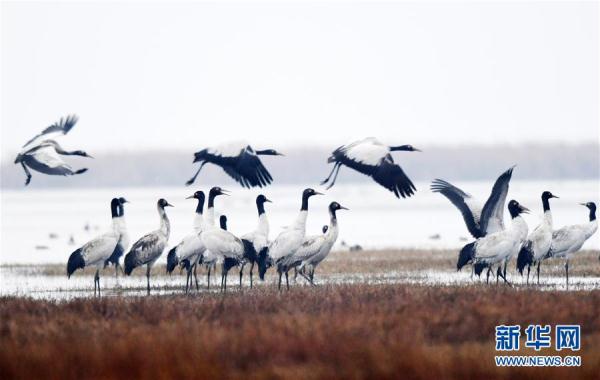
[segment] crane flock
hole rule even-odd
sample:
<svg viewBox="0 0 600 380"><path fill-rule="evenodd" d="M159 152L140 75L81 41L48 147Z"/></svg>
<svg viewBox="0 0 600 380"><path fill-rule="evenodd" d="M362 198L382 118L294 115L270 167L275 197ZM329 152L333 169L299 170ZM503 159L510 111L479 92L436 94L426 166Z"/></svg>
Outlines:
<svg viewBox="0 0 600 380"><path fill-rule="evenodd" d="M329 254L339 235L337 211L349 209L334 201L328 205L330 220L319 235L306 235L306 227L310 197L323 194L311 188L303 189L298 216L272 240L265 205L271 202L263 193L256 197L258 217L256 229L238 237L227 229L227 217L221 215L217 226L214 207L216 198L229 195L228 191L214 185L207 194L199 190L188 198L197 200L191 232L167 252L167 273L172 273L177 266L186 270L185 293L189 292L194 282L198 291L197 268L203 266L207 268L207 287L210 288L210 273L221 264L221 291L226 292L228 272L235 267L239 269L239 284L241 288L244 268L249 265L250 287L253 288L253 270L256 265L261 281L270 267L274 267L278 275L278 289L282 287L283 276L289 290L289 271L293 270L314 286L314 270ZM514 199L506 203L514 165L499 176L483 206L469 194L443 179L434 179L430 190L443 195L460 211L468 231L475 240L465 245L458 254L457 270L471 264L474 274L480 275L487 268L486 283L496 267L496 283L501 278L508 284L507 265L515 257L517 269L522 275L526 266L528 284L531 266L537 266L538 285L542 261L553 258L564 259L567 288L569 284L569 260L597 230L596 206L594 202L581 203L589 210L588 222L555 229L550 208L550 199L559 198L547 190L541 194L543 216L540 224L530 232L522 214L530 211ZM166 210L171 204L161 197L156 203L160 227L140 238L129 248L129 237L125 220L125 197L115 197L110 202L112 225L109 231L91 240L73 252L66 263L68 278L78 269L92 267L96 269L94 277L94 295L100 295L100 270L109 265L115 265L115 277L121 271L130 276L136 267L146 267L147 293L151 291L150 281L151 269L168 246L171 226ZM370 137L336 148L326 161L334 166L326 179L321 182L328 189L334 186L341 167L345 166L366 175L399 198L410 198L418 190L405 172L392 158L393 151L420 152L411 145L390 146ZM208 163L221 167L224 172L244 188L265 187L274 181L259 156L284 156L274 149L257 150L245 142L236 142L203 149L195 153L193 162L200 165L186 186L194 183L204 165ZM78 121L78 116L71 115L56 122L28 141L15 159L15 164L20 164L26 175L26 187L32 180L30 169L43 174L68 176L86 173L86 168L75 170L60 157L72 155L92 158L83 150L66 151L49 135L67 135ZM510 213L510 225L504 225L504 208ZM120 264L120 259L125 253L124 268Z"/></svg>

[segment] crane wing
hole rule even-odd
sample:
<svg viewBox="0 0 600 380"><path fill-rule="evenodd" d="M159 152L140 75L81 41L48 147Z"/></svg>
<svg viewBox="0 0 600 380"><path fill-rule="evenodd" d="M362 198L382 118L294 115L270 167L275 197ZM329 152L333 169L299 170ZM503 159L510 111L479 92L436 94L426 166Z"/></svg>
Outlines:
<svg viewBox="0 0 600 380"><path fill-rule="evenodd" d="M440 193L448 199L454 206L458 208L462 215L468 230L474 238L479 238L484 236L479 227L480 208L477 206L477 202L473 199L471 195L465 192L459 188L442 179L435 179L432 183L430 188L434 192Z"/></svg>
<svg viewBox="0 0 600 380"><path fill-rule="evenodd" d="M483 234L493 233L504 229L504 224L503 217L506 199L509 187L509 183L511 179L514 166L513 166L499 176L494 185L491 193L482 210L480 222L480 228Z"/></svg>
<svg viewBox="0 0 600 380"><path fill-rule="evenodd" d="M71 130L78 121L78 117L75 115L71 115L61 118L59 121L46 128L42 132L35 136L22 146L24 147L30 144L39 138L46 135L51 134L59 133L65 135Z"/></svg>
<svg viewBox="0 0 600 380"><path fill-rule="evenodd" d="M397 198L404 198L412 196L416 190L416 188L412 182L404 172L401 167L391 161L391 155L388 159L384 159L371 176L378 183L387 189L393 192Z"/></svg>

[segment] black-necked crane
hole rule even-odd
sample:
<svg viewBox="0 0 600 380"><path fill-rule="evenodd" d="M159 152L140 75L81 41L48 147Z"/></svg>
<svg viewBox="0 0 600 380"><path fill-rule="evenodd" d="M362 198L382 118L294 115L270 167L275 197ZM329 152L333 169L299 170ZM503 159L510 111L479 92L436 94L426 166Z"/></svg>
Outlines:
<svg viewBox="0 0 600 380"><path fill-rule="evenodd" d="M112 263L115 267L115 275L118 279L119 270L123 270L120 264L120 259L129 248L130 240L126 223L125 218L124 204L129 202L125 198L121 197L119 199L118 214L117 218L114 218L113 221L117 225L117 229L120 234L119 242L118 243L110 257L105 261L105 267Z"/></svg>
<svg viewBox="0 0 600 380"><path fill-rule="evenodd" d="M508 209L512 219L511 225L503 230L489 234L473 242L466 245L461 249L457 263L457 270L459 270L465 265L471 262L475 264L482 264L491 269L492 266L498 265L497 276L502 277L505 283L509 284L508 280L501 269L502 264L509 258L517 254L527 237L528 231L528 227L521 214L530 211L515 200L511 200L508 205ZM487 280L489 281L490 270L487 271Z"/></svg>
<svg viewBox="0 0 600 380"><path fill-rule="evenodd" d="M200 236L208 251L215 255L222 260L223 265L222 272L222 290L226 292L227 266L229 262L227 258L234 260L241 260L244 252L244 246L241 240L228 231L214 225L214 221L204 223L205 227L202 231ZM227 195L225 190L218 187L212 187L209 193L208 202L208 210L213 217L214 215L214 201L217 196L223 195Z"/></svg>
<svg viewBox="0 0 600 380"><path fill-rule="evenodd" d="M282 154L273 149L257 150L253 149L247 142L233 142L226 144L201 150L194 154L194 163L199 162L200 166L197 171L191 179L187 181L186 185L192 185L205 164L210 163L219 166L232 178L242 186L246 188L257 187L261 187L269 185L273 180L271 175L261 161L259 156L276 156Z"/></svg>
<svg viewBox="0 0 600 380"><path fill-rule="evenodd" d="M196 199L197 201L193 226L193 231L189 234L177 245L170 250L167 256L167 273L171 273L175 268L179 264L186 269L186 280L185 293L188 293L191 286L192 274L195 281L196 289L199 290L199 286L197 278L197 267L199 261L206 249L200 237L203 224L203 210L205 199L205 194L201 191L197 191L186 199Z"/></svg>
<svg viewBox="0 0 600 380"><path fill-rule="evenodd" d="M504 208L511 178L514 167L513 166L500 175L495 182L493 186L490 194L484 205L483 205L468 193L442 179L435 179L431 185L431 191L440 193L444 196L461 212L466 226L470 234L477 239L492 233L498 232L504 230ZM484 268L484 264L480 262L474 269L479 274ZM506 267L507 263L504 263L504 276L506 276Z"/></svg>
<svg viewBox="0 0 600 380"><path fill-rule="evenodd" d="M391 146L385 145L373 137L369 137L338 148L334 151L328 159L328 163L335 163L329 175L321 184L325 184L329 182L328 189L334 185L341 166L347 166L361 173L371 177L379 184L395 194L396 197L403 198L412 196L416 190L415 186L400 166L394 162L391 152L398 151L405 151L412 152L421 150L415 148L411 145Z"/></svg>
<svg viewBox="0 0 600 380"><path fill-rule="evenodd" d="M78 119L76 115L71 115L60 119L59 121L48 127L25 144L22 150L17 156L14 163L21 165L26 175L26 186L31 182L32 175L29 169L48 175L59 175L64 176L81 174L87 171L87 168L75 170L60 157L66 155L74 155L93 158L83 150L68 151L64 150L55 140L42 138L53 134L66 135L73 127L77 123Z"/></svg>
<svg viewBox="0 0 600 380"><path fill-rule="evenodd" d="M124 264L125 275L130 275L135 268L146 265L147 290L147 294L150 294L150 276L151 268L163 252L167 245L170 233L170 221L165 211L165 207L173 207L164 199L162 198L157 201L157 209L160 220L160 225L158 229L145 235L133 244L130 250L125 257Z"/></svg>
<svg viewBox="0 0 600 380"><path fill-rule="evenodd" d="M517 257L517 269L522 274L526 265L527 267L527 285L529 281L530 270L532 265L537 265L537 282L539 285L540 266L542 261L547 255L551 246L553 229L553 220L549 200L552 198L559 198L548 191L544 191L541 196L543 208L543 216L541 222L529 235L526 241L523 245Z"/></svg>
<svg viewBox="0 0 600 380"><path fill-rule="evenodd" d="M594 202L580 203L589 209L589 220L587 223L565 226L553 232L552 237L552 241L548 255L551 258L565 258L566 285L568 289L569 281L569 277L568 273L569 267L569 259L582 248L583 244L597 231L598 227L596 216L596 205Z"/></svg>
<svg viewBox="0 0 600 380"><path fill-rule="evenodd" d="M285 272L287 290L289 288L288 271L292 268L287 265L286 259L294 254L300 247L304 241L306 230L306 224L308 212L308 202L310 197L316 195L323 195L311 188L308 188L303 191L300 211L295 221L277 236L275 240L270 243L268 250L268 254L272 261L277 267L279 277L278 284L278 289L281 289L282 276Z"/></svg>
<svg viewBox="0 0 600 380"><path fill-rule="evenodd" d="M266 270L266 260L268 248L269 224L265 209L265 203L272 202L261 193L256 199L256 206L258 214L258 221L255 230L241 237L244 247L244 253L242 261L240 264L240 288L242 285L242 278L244 265L250 262L250 268L249 272L250 278L250 287L253 288L253 270L256 263L259 267L259 276L262 281Z"/></svg>
<svg viewBox="0 0 600 380"><path fill-rule="evenodd" d="M117 222L114 220L118 218L119 201L116 197L111 200L110 206L112 221L112 226L110 231L93 239L70 254L67 265L67 276L69 277L78 269L82 269L86 267L96 267L94 279L94 297L97 291L100 296L100 279L99 272L104 266L106 261L112 254L119 241L120 234L118 230Z"/></svg>
<svg viewBox="0 0 600 380"><path fill-rule="evenodd" d="M339 229L336 212L339 210L349 210L342 206L337 202L331 202L328 208L330 219L330 223L328 229L322 228L325 232L322 234L305 237L303 244L289 260L292 266L298 266L299 273L314 285L314 273L316 268L329 254L339 235Z"/></svg>

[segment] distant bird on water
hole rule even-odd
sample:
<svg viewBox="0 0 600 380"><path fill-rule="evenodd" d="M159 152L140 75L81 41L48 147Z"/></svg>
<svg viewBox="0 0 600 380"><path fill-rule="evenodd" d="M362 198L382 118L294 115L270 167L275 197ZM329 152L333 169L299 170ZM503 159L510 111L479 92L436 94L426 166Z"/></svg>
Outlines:
<svg viewBox="0 0 600 380"><path fill-rule="evenodd" d="M159 229L147 234L134 243L129 252L125 257L124 263L125 267L125 274L130 276L134 268L141 266L146 265L147 289L147 294L150 294L150 274L152 266L160 256L167 245L170 233L170 222L165 211L165 207L173 207L166 200L161 198L157 203L157 209L160 219L160 225Z"/></svg>
<svg viewBox="0 0 600 380"><path fill-rule="evenodd" d="M67 276L69 277L78 269L82 269L86 267L96 267L96 272L94 278L94 295L96 295L96 290L100 296L100 279L99 272L104 266L106 261L111 255L119 242L120 235L117 218L118 214L119 200L116 198L112 198L110 205L112 220L112 227L110 231L88 242L73 252L68 259L67 268Z"/></svg>
<svg viewBox="0 0 600 380"><path fill-rule="evenodd" d="M392 146L388 146L382 143L373 137L369 137L338 148L334 151L328 159L328 163L335 163L329 175L321 184L323 185L329 182L328 189L334 185L341 166L344 165L373 178L379 184L395 194L396 197L403 198L412 196L416 190L415 186L400 166L394 163L391 152L398 151L405 151L414 152L419 150L410 145Z"/></svg>
<svg viewBox="0 0 600 380"><path fill-rule="evenodd" d="M548 257L553 258L565 258L566 284L568 289L569 279L568 273L569 267L569 260L573 254L580 250L583 245L598 229L598 223L596 217L596 205L594 202L580 203L589 209L589 222L581 224L565 226L553 232L552 237L552 242L548 253Z"/></svg>
<svg viewBox="0 0 600 380"><path fill-rule="evenodd" d="M537 282L539 285L540 266L542 261L547 255L552 242L553 223L549 200L552 198L559 198L548 191L544 191L541 196L544 213L542 221L529 235L526 242L523 245L517 257L517 268L521 276L526 265L527 267L527 284L529 284L529 278L531 265L537 265Z"/></svg>
<svg viewBox="0 0 600 380"><path fill-rule="evenodd" d="M60 175L64 176L81 174L87 171L87 168L75 170L60 157L60 155L74 155L93 158L83 150L68 151L64 150L55 140L49 139L40 140L41 138L54 134L60 134L65 135L71 130L78 120L77 116L72 115L61 119L57 122L43 130L42 132L31 139L23 146L23 150L18 154L14 162L16 164L20 163L26 175L25 186L30 183L32 176L30 169L49 175Z"/></svg>
<svg viewBox="0 0 600 380"><path fill-rule="evenodd" d="M120 263L120 259L129 248L130 240L126 224L124 217L124 204L129 202L125 198L121 197L119 199L118 214L117 218L113 218L113 223L116 223L117 229L120 235L118 243L110 257L105 261L105 266L111 264L115 265L115 276L118 277L119 270L122 270Z"/></svg>
<svg viewBox="0 0 600 380"><path fill-rule="evenodd" d="M232 178L242 186L246 188L268 186L272 181L272 177L261 161L259 156L276 156L282 154L273 149L259 150L255 150L248 144L244 142L233 142L228 144L224 144L216 147L203 149L194 154L194 163L199 162L200 166L197 171L191 179L187 181L186 185L192 185L205 164L210 163L219 166Z"/></svg>

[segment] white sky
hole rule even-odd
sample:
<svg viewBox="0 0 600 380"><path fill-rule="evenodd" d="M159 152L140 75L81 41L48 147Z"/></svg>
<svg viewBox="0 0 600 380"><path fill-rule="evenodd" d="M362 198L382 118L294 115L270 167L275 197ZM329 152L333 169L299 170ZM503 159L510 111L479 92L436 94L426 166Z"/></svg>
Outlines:
<svg viewBox="0 0 600 380"><path fill-rule="evenodd" d="M597 3L410 3L348 4L342 3L182 4L2 3L2 137L3 152L15 152L27 139L65 114L78 113L81 122L63 142L66 147L78 146L92 150L163 148L190 150L233 139L245 138L259 148L266 145L283 146L306 143L334 146L372 134L392 143L434 144L598 141L599 63Z"/></svg>

